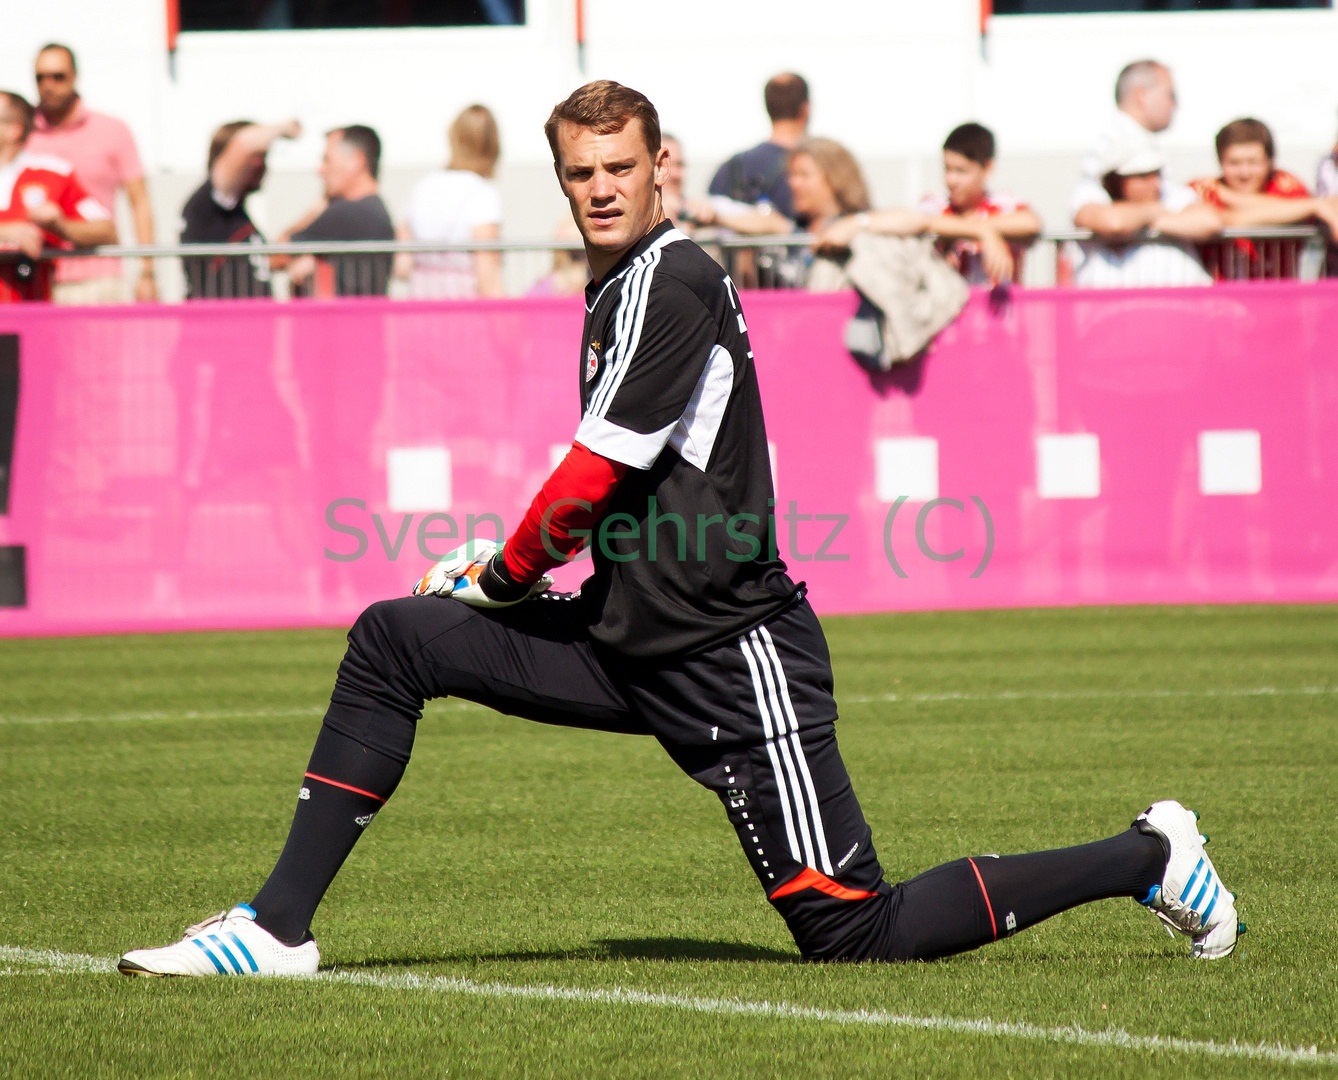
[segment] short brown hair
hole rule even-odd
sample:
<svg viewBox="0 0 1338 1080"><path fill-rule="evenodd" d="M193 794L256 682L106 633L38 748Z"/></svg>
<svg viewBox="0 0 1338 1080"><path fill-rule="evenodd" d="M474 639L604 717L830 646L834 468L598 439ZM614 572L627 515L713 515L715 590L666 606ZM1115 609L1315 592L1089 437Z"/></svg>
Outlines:
<svg viewBox="0 0 1338 1080"><path fill-rule="evenodd" d="M1270 162L1275 158L1275 146L1272 133L1265 123L1252 118L1242 118L1230 122L1217 133L1215 141L1217 156L1220 162L1226 150L1232 146L1253 143L1261 143Z"/></svg>
<svg viewBox="0 0 1338 1080"><path fill-rule="evenodd" d="M13 114L12 120L17 121L22 125L23 131L22 137L25 141L32 131L34 126L34 108L23 96L11 91L0 90L0 98L4 98L9 111Z"/></svg>
<svg viewBox="0 0 1338 1080"><path fill-rule="evenodd" d="M238 120L221 125L214 133L211 138L208 155L207 168L211 171L213 165L221 155L235 134L247 127L253 126L254 122L249 120Z"/></svg>
<svg viewBox="0 0 1338 1080"><path fill-rule="evenodd" d="M776 75L767 82L764 89L764 102L769 118L773 121L798 119L804 106L809 102L809 91L806 81L798 74L789 72Z"/></svg>
<svg viewBox="0 0 1338 1080"><path fill-rule="evenodd" d="M832 189L842 215L866 211L871 207L867 186L858 163L851 152L834 140L823 138L809 138L800 142L791 153L791 158L803 154L811 156Z"/></svg>
<svg viewBox="0 0 1338 1080"><path fill-rule="evenodd" d="M604 134L612 134L623 130L627 123L634 119L639 120L645 142L653 160L661 148L661 134L658 114L653 104L641 93L611 80L596 80L583 85L553 108L544 128L555 162L559 161L558 132L561 123L566 122Z"/></svg>
<svg viewBox="0 0 1338 1080"><path fill-rule="evenodd" d="M448 138L451 150L449 169L472 171L483 177L492 177L500 154L500 141L498 127L492 113L483 105L476 104L468 107L459 114L448 129Z"/></svg>

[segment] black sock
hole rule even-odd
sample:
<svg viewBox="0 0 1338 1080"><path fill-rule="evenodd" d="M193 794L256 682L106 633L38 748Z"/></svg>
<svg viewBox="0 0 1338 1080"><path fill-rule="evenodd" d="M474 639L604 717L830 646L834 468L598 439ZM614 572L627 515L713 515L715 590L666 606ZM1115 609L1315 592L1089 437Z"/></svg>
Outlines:
<svg viewBox="0 0 1338 1080"><path fill-rule="evenodd" d="M945 864L896 887L899 899L885 958L895 960L930 959L965 951L1010 935L1075 906L1100 899L1127 896L1143 901L1163 879L1168 853L1159 839L1131 828L1115 837L1076 847L1010 856L978 856Z"/></svg>
<svg viewBox="0 0 1338 1080"><path fill-rule="evenodd" d="M1003 937L1078 905L1110 897L1131 897L1143 901L1152 889L1162 883L1169 854L1158 838L1131 828L1113 837L1081 846L1027 854L996 857L976 857L974 861L996 923L997 937Z"/></svg>
<svg viewBox="0 0 1338 1080"><path fill-rule="evenodd" d="M396 788L406 765L371 749L324 725L315 743L288 838L273 871L253 901L257 924L285 944L295 945L306 939L315 909L359 837Z"/></svg>

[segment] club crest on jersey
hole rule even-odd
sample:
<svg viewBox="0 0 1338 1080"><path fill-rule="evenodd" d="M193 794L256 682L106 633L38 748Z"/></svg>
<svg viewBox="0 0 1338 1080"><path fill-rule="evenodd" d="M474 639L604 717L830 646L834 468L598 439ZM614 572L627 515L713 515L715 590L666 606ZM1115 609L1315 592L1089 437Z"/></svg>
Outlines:
<svg viewBox="0 0 1338 1080"><path fill-rule="evenodd" d="M601 343L597 342L591 342L588 348L584 376L585 383L591 381L594 377L598 369L599 361L598 351Z"/></svg>

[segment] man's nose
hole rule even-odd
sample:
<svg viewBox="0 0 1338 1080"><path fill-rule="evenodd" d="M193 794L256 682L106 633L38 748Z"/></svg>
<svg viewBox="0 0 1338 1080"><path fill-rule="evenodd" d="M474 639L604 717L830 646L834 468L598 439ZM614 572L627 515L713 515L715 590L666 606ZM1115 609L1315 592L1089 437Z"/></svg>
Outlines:
<svg viewBox="0 0 1338 1080"><path fill-rule="evenodd" d="M606 173L599 172L592 179L590 191L592 200L599 201L608 201L614 198L617 193L616 186L613 182L613 178Z"/></svg>

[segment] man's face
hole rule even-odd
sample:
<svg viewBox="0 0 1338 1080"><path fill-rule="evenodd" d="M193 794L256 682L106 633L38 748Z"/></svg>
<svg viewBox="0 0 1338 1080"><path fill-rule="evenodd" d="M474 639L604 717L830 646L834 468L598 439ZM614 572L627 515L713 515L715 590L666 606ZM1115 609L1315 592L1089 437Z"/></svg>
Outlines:
<svg viewBox="0 0 1338 1080"><path fill-rule="evenodd" d="M668 153L662 146L653 161L637 119L631 119L617 132L604 134L564 121L557 132L558 160L554 165L563 191L570 202L573 218L588 246L613 255L633 245L654 226L660 206L657 190L668 180Z"/></svg>
<svg viewBox="0 0 1338 1080"><path fill-rule="evenodd" d="M1140 102L1145 127L1151 132L1160 132L1169 127L1173 118L1177 102L1172 77L1169 70L1162 68L1157 70L1155 80L1150 86L1144 87L1136 91L1140 96Z"/></svg>
<svg viewBox="0 0 1338 1080"><path fill-rule="evenodd" d="M337 132L327 136L325 149L319 173L324 183L325 195L327 199L343 198L365 171L365 162L362 154L342 141L342 136Z"/></svg>
<svg viewBox="0 0 1338 1080"><path fill-rule="evenodd" d="M1264 145L1260 141L1229 146L1222 155L1220 162L1225 187L1233 191L1249 194L1259 193L1263 191L1271 174L1273 163L1266 153Z"/></svg>
<svg viewBox="0 0 1338 1080"><path fill-rule="evenodd" d="M662 147L666 154L666 174L665 189L681 193L684 177L684 163L681 147L676 139L663 139Z"/></svg>
<svg viewBox="0 0 1338 1080"><path fill-rule="evenodd" d="M1159 171L1123 176L1123 187L1124 201L1135 203L1154 203L1160 200L1161 177Z"/></svg>
<svg viewBox="0 0 1338 1080"><path fill-rule="evenodd" d="M944 182L947 189L951 206L958 211L968 211L974 209L986 195L986 185L992 166L984 166L955 151L944 150Z"/></svg>
<svg viewBox="0 0 1338 1080"><path fill-rule="evenodd" d="M62 49L49 49L39 54L35 66L35 75L40 106L45 111L62 112L76 95L75 73L67 53Z"/></svg>

